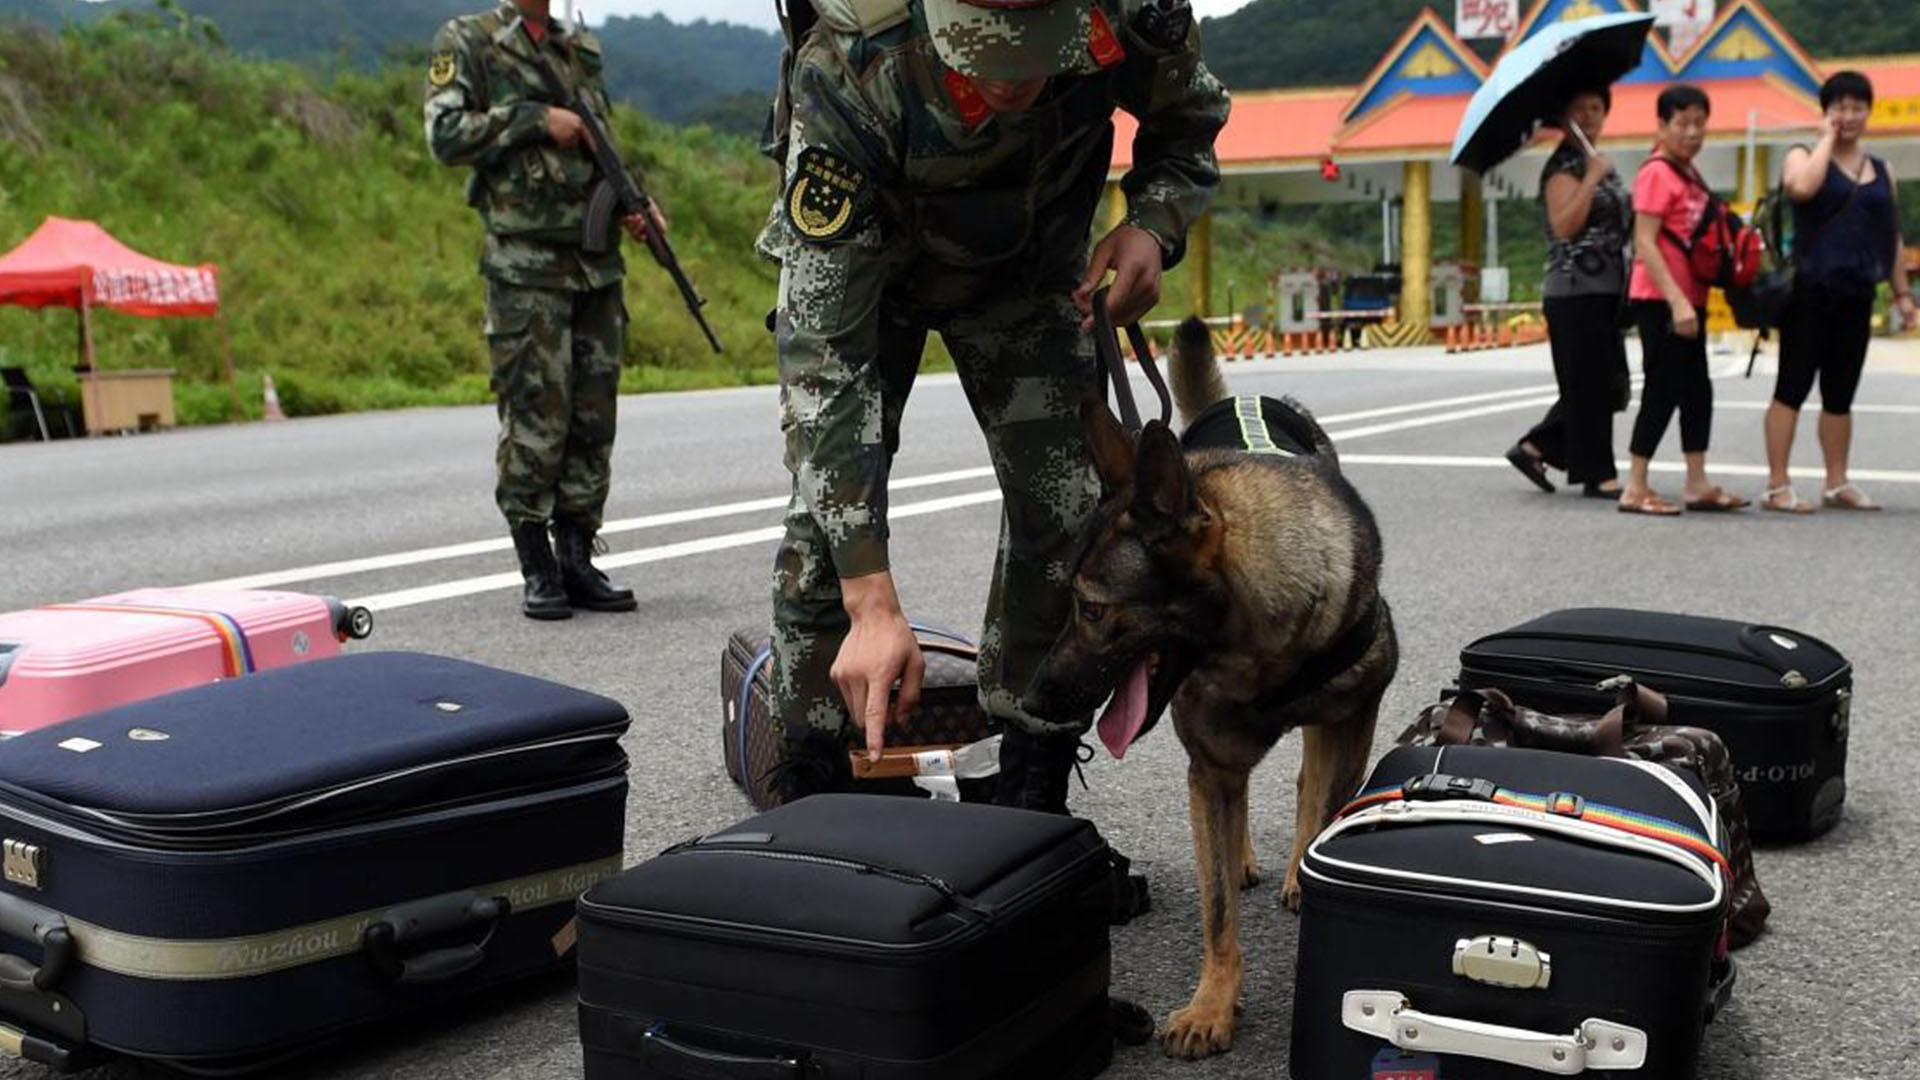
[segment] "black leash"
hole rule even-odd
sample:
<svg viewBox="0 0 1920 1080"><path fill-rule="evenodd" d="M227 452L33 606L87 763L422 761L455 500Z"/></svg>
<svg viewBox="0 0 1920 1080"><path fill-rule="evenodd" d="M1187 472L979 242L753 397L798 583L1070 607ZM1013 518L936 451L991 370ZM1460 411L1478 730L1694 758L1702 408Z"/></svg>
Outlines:
<svg viewBox="0 0 1920 1080"><path fill-rule="evenodd" d="M1143 425L1131 388L1125 360L1121 352L1119 339L1107 308L1108 287L1103 286L1093 296L1094 337L1097 352L1112 384L1123 425L1129 432L1138 433ZM1139 325L1133 322L1125 328L1139 364L1157 393L1161 404L1161 421L1171 426L1172 410L1171 396L1155 361L1150 343Z"/></svg>

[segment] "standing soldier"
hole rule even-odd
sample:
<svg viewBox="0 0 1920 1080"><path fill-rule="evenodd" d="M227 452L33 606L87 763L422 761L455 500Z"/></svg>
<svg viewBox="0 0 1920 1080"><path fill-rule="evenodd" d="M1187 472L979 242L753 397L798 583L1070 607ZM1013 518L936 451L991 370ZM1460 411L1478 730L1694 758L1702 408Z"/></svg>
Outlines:
<svg viewBox="0 0 1920 1080"><path fill-rule="evenodd" d="M1029 716L1019 699L1067 616L1079 530L1101 494L1077 409L1103 386L1090 334L1092 293L1107 272L1115 272L1108 305L1116 325L1136 320L1157 302L1161 273L1180 259L1186 234L1220 181L1213 143L1229 112L1228 94L1202 63L1198 29L1184 0L812 0L820 21L797 44L773 129L786 180L759 247L782 264L776 327L786 459L794 485L775 573L773 695L797 764L782 777L790 796L836 783L848 767L844 729L849 711L871 753L883 746L884 728L916 705L924 666L889 573L887 486L903 409L930 330L942 335L984 435L1005 501L979 666L981 704L1004 728L997 802L1065 814L1068 778L1091 716ZM1088 253L1090 232L1110 168L1116 106L1139 118L1122 222Z"/></svg>
<svg viewBox="0 0 1920 1080"><path fill-rule="evenodd" d="M508 0L490 11L453 19L437 32L428 68L425 113L429 149L441 164L473 167L466 195L485 225L486 326L499 419L496 502L508 522L525 581L522 612L533 619L566 619L575 607L598 611L632 611L637 606L632 590L613 586L590 562L609 487L619 379L628 321L623 295L624 263L617 247L600 256L582 251L583 229L595 169L580 116L553 104L534 59L538 55L609 117L599 44L591 34L550 20L548 0ZM644 242L649 222L637 213L623 222L629 234Z"/></svg>

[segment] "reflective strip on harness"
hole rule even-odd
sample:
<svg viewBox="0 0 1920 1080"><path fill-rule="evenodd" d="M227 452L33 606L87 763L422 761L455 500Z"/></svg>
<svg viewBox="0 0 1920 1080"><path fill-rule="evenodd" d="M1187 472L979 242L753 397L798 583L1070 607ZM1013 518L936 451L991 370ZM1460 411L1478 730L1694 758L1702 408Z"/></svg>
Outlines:
<svg viewBox="0 0 1920 1080"><path fill-rule="evenodd" d="M67 916L66 922L76 944L80 963L125 976L166 981L202 981L253 977L349 955L362 950L362 934L389 909L383 908L355 913L262 934L226 939L183 940L145 937L115 931ZM617 875L623 867L621 855L497 883L474 886L468 892L507 899L512 914L568 903L599 882Z"/></svg>
<svg viewBox="0 0 1920 1080"><path fill-rule="evenodd" d="M110 603L48 605L44 610L147 614L192 619L210 627L221 641L223 665L226 677L231 678L253 673L256 669L249 643L238 621L231 616L217 611L163 606Z"/></svg>
<svg viewBox="0 0 1920 1080"><path fill-rule="evenodd" d="M1240 395L1233 400L1243 446L1246 452L1291 457L1297 455L1275 444L1270 437L1266 424L1261 399L1253 395Z"/></svg>
<svg viewBox="0 0 1920 1080"><path fill-rule="evenodd" d="M1497 787L1488 801L1549 816L1570 818L1669 844L1707 859L1731 879L1732 871L1729 860L1705 835L1682 824L1653 815L1604 805L1563 795L1540 796ZM1370 806L1407 800L1400 784L1363 791L1336 816L1344 816Z"/></svg>

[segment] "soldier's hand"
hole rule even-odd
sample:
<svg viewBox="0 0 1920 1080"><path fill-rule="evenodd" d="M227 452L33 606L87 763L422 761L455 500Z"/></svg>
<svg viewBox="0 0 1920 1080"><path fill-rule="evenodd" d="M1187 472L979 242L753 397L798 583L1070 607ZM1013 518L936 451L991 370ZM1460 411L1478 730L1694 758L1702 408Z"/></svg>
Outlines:
<svg viewBox="0 0 1920 1080"><path fill-rule="evenodd" d="M1074 292L1074 301L1084 316L1082 330L1093 329L1092 297L1109 269L1115 274L1108 296L1108 314L1116 326L1127 325L1137 321L1158 303L1163 269L1163 253L1158 241L1151 233L1134 225L1121 225L1108 234L1095 249L1083 280Z"/></svg>
<svg viewBox="0 0 1920 1080"><path fill-rule="evenodd" d="M666 237L670 228L670 222L663 208L656 199L651 203L652 221L645 214L639 213L630 214L622 219L622 223L629 235L635 240L642 243L647 242L650 229L657 228L659 236Z"/></svg>
<svg viewBox="0 0 1920 1080"><path fill-rule="evenodd" d="M903 722L918 705L925 671L924 660L913 632L899 606L890 574L883 572L842 580L843 602L851 618L851 628L832 665L831 675L856 723L862 727L870 760L879 760L888 724ZM897 704L889 705L894 682L901 683Z"/></svg>
<svg viewBox="0 0 1920 1080"><path fill-rule="evenodd" d="M559 147L568 148L587 144L590 138L583 121L577 114L567 109L549 106L546 115L546 125L549 136Z"/></svg>

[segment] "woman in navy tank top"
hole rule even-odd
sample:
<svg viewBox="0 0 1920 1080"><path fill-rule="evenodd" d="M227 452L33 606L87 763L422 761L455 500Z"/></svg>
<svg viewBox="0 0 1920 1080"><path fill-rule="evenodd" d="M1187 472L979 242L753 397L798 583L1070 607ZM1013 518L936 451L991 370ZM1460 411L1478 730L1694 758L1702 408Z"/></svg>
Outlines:
<svg viewBox="0 0 1920 1080"><path fill-rule="evenodd" d="M1895 308L1909 326L1915 318L1914 294L1903 265L1896 204L1896 182L1885 162L1867 153L1861 142L1872 106L1873 88L1864 76L1851 71L1834 74L1821 89L1822 136L1815 148L1795 147L1784 162L1783 184L1793 203L1794 292L1782 322L1779 372L1765 424L1770 479L1761 506L1778 512L1811 513L1815 508L1794 494L1787 469L1799 413L1817 376L1822 396L1818 431L1827 474L1820 504L1831 509L1876 510L1881 509L1847 478L1852 431L1851 405L1864 368L1878 284L1891 279Z"/></svg>

